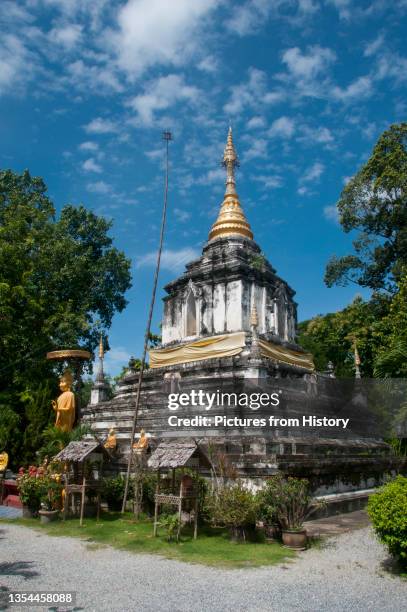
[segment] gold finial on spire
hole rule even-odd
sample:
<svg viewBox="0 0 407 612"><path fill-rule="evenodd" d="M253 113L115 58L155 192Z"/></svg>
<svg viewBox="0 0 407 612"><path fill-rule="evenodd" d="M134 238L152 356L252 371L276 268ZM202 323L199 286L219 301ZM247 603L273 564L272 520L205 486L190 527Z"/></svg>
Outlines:
<svg viewBox="0 0 407 612"><path fill-rule="evenodd" d="M361 374L360 369L361 361L358 350L357 345L356 339L354 339L354 356L355 374L355 378L361 378Z"/></svg>
<svg viewBox="0 0 407 612"><path fill-rule="evenodd" d="M100 333L99 351L99 358L102 359L104 358L104 354L103 339L103 335L101 334Z"/></svg>
<svg viewBox="0 0 407 612"><path fill-rule="evenodd" d="M253 328L257 328L258 326L258 315L255 303L254 302L251 311L250 323Z"/></svg>
<svg viewBox="0 0 407 612"><path fill-rule="evenodd" d="M223 157L222 164L226 169L226 187L224 199L219 214L218 218L212 227L209 236L209 240L221 237L233 235L242 235L253 240L253 235L249 224L246 219L242 209L236 192L235 175L235 168L239 166L239 162L233 142L232 129L230 125Z"/></svg>

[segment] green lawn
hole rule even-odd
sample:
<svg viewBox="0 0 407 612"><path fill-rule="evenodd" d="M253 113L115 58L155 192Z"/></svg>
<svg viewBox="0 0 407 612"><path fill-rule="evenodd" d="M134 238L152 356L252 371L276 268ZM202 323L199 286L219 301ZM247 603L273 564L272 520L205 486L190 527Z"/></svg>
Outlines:
<svg viewBox="0 0 407 612"><path fill-rule="evenodd" d="M191 532L187 527L183 529L180 543L168 542L163 531L159 532L159 536L154 539L152 523L150 520L135 521L131 514L109 514L105 513L98 522L94 519L85 519L83 527L79 527L79 519L70 519L65 522L60 520L45 526L40 524L39 519L8 519L7 522L40 530L52 536L62 536L79 537L87 541L90 547L107 545L133 552L158 554L170 559L176 559L182 561L229 568L254 567L275 564L294 557L295 553L276 543L271 544L263 541L239 543L231 542L226 530L200 527L197 540L193 540Z"/></svg>

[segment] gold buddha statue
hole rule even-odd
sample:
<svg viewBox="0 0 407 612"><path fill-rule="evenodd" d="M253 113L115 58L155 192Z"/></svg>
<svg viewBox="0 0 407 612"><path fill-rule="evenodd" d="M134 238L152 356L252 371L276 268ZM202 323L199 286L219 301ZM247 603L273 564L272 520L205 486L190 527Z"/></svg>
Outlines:
<svg viewBox="0 0 407 612"><path fill-rule="evenodd" d="M0 472L5 472L5 471L7 468L9 458L7 452L6 453L5 451L0 453Z"/></svg>
<svg viewBox="0 0 407 612"><path fill-rule="evenodd" d="M63 431L68 432L73 429L75 418L75 396L71 389L73 382L73 374L67 369L62 376L61 375L59 386L62 392L56 401L52 400L52 406L56 413L56 417L55 426Z"/></svg>
<svg viewBox="0 0 407 612"><path fill-rule="evenodd" d="M140 452L146 450L148 447L149 441L144 429L142 428L140 431L140 437L137 442L133 442L133 448L136 452Z"/></svg>
<svg viewBox="0 0 407 612"><path fill-rule="evenodd" d="M103 446L107 449L113 450L116 449L117 445L117 440L115 430L114 428L110 428L108 436Z"/></svg>

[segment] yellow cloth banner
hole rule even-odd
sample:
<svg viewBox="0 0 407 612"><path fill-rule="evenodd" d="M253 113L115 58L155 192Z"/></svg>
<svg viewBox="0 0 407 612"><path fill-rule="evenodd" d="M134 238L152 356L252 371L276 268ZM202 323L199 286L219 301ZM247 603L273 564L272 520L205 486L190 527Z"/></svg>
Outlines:
<svg viewBox="0 0 407 612"><path fill-rule="evenodd" d="M216 336L211 337L185 344L163 349L151 349L149 352L149 362L151 368L156 368L209 359L227 357L233 356L239 354L243 349L245 345L245 332L238 332L229 334Z"/></svg>
<svg viewBox="0 0 407 612"><path fill-rule="evenodd" d="M304 368L311 371L315 370L312 354L308 353L304 353L287 348L280 345L274 344L261 340L259 340L260 351L263 356L268 357L277 361Z"/></svg>

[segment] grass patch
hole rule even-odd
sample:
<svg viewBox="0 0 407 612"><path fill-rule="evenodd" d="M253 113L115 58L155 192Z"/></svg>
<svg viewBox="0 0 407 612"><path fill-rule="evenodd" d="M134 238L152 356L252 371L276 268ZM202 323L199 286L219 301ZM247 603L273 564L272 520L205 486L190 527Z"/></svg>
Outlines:
<svg viewBox="0 0 407 612"><path fill-rule="evenodd" d="M60 520L43 526L38 519L4 519L0 521L32 528L46 533L51 536L79 537L88 543L88 549L95 549L103 545L137 553L158 554L166 558L192 563L231 568L256 567L280 563L296 556L294 552L284 548L278 543L267 543L263 541L238 543L231 542L227 531L223 529L214 529L207 527L200 527L197 540L193 540L192 531L187 527L183 528L180 543L168 542L163 532L159 532L158 537L153 538L153 526L150 520L135 521L133 515L106 513L101 516L99 522L94 519L85 519L83 527L79 527L79 519Z"/></svg>

